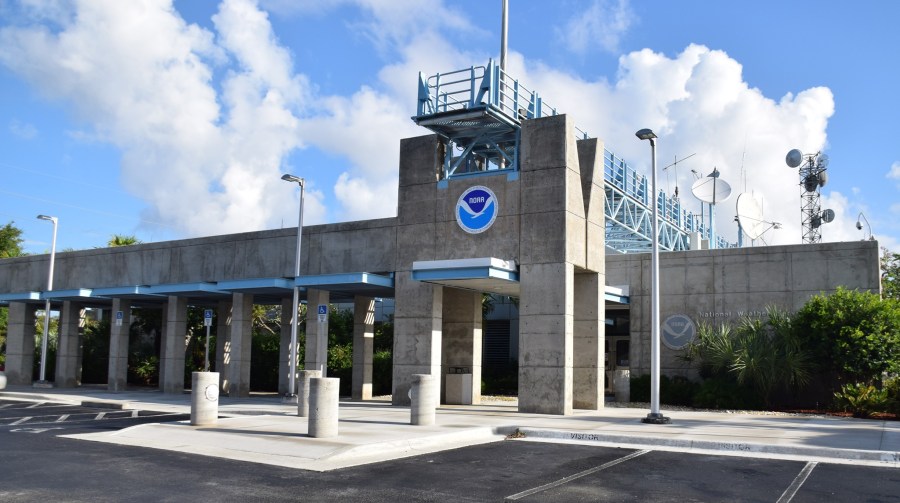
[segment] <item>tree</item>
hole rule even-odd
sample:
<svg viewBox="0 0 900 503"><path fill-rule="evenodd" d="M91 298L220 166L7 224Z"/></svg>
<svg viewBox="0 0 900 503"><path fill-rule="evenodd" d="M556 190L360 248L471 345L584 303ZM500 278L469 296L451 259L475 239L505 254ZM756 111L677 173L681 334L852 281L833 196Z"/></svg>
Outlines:
<svg viewBox="0 0 900 503"><path fill-rule="evenodd" d="M883 373L900 373L900 300L885 298L873 293L840 288L832 294L814 296L795 316L794 325L797 334L810 349L823 371L832 373L837 382L832 381L832 387L837 390L842 384L855 383L875 384L881 381Z"/></svg>
<svg viewBox="0 0 900 503"><path fill-rule="evenodd" d="M126 235L114 234L110 239L107 244L108 247L118 247L140 244L143 242L134 235Z"/></svg>
<svg viewBox="0 0 900 503"><path fill-rule="evenodd" d="M21 237L23 231L19 228L15 226L12 220L4 226L0 228L0 259L5 258L17 257L25 254L21 247L22 242L24 241Z"/></svg>
<svg viewBox="0 0 900 503"><path fill-rule="evenodd" d="M900 254L891 252L886 248L882 248L881 266L882 276L882 294L883 298L900 300Z"/></svg>

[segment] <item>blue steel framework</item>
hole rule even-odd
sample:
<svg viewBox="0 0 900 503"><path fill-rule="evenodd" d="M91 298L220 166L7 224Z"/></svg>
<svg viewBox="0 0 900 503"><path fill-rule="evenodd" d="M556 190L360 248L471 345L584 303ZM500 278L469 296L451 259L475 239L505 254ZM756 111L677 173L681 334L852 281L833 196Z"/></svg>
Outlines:
<svg viewBox="0 0 900 503"><path fill-rule="evenodd" d="M521 121L557 114L557 110L545 103L538 93L527 88L517 80L510 77L491 60L486 66L477 66L428 77L419 74L417 114L412 119L418 124L436 133L446 140L442 178L496 174L506 172L513 177L518 173L518 156ZM646 252L651 248L651 219L649 185L646 177L638 173L609 151L604 150L604 163L606 230L606 245L623 253ZM662 250L677 251L690 249L689 234L695 231L709 237L709 231L700 217L681 208L680 201L659 190L660 228L660 246ZM724 248L735 246L717 236L717 247ZM576 127L579 138L588 139L588 134Z"/></svg>

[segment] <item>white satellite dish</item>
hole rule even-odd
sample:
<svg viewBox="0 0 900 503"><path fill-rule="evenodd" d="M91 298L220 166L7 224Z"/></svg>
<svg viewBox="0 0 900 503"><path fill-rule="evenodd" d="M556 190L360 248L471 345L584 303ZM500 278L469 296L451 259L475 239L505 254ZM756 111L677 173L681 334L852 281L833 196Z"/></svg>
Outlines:
<svg viewBox="0 0 900 503"><path fill-rule="evenodd" d="M720 178L708 176L697 180L693 183L691 188L693 195L703 202L710 204L715 204L726 201L730 196L732 190L729 184Z"/></svg>
<svg viewBox="0 0 900 503"><path fill-rule="evenodd" d="M829 223L833 221L835 217L835 212L831 209L827 209L823 211L822 215L822 219L825 223Z"/></svg>
<svg viewBox="0 0 900 503"><path fill-rule="evenodd" d="M793 149L788 152L786 159L786 163L789 167L793 168L797 168L802 163L803 159L803 155L801 151L797 149Z"/></svg>
<svg viewBox="0 0 900 503"><path fill-rule="evenodd" d="M743 193L738 196L736 203L736 209L738 221L744 233L752 240L758 239L767 229L767 224L763 219L763 214L761 206L756 198L751 194L747 193Z"/></svg>

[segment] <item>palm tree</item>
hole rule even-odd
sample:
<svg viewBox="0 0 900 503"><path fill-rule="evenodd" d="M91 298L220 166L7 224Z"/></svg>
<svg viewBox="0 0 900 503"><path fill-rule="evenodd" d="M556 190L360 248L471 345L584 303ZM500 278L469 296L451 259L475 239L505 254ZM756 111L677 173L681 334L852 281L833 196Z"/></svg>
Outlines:
<svg viewBox="0 0 900 503"><path fill-rule="evenodd" d="M110 239L107 244L108 247L118 247L140 244L143 242L134 235L124 235L114 234Z"/></svg>

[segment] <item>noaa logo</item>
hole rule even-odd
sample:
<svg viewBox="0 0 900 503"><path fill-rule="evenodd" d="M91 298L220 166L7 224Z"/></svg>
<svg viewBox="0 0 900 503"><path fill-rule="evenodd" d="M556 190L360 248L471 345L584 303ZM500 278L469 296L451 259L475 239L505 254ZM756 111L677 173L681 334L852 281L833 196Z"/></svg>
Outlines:
<svg viewBox="0 0 900 503"><path fill-rule="evenodd" d="M685 315L677 314L666 318L661 327L662 342L669 348L675 350L679 350L684 348L693 341L696 334L696 328L692 320Z"/></svg>
<svg viewBox="0 0 900 503"><path fill-rule="evenodd" d="M468 233L475 234L483 232L492 226L498 213L496 196L489 188L482 186L475 186L464 191L458 200L456 207L456 218L460 227Z"/></svg>

